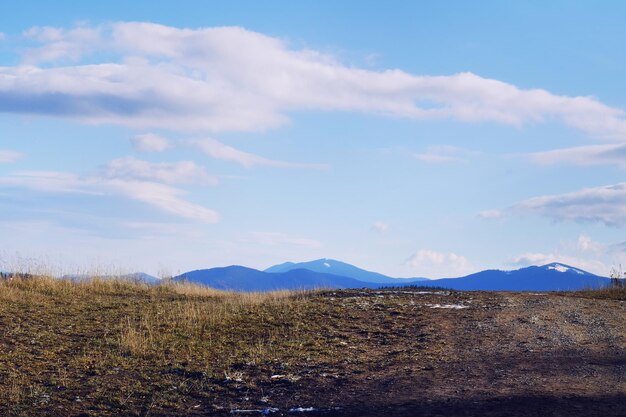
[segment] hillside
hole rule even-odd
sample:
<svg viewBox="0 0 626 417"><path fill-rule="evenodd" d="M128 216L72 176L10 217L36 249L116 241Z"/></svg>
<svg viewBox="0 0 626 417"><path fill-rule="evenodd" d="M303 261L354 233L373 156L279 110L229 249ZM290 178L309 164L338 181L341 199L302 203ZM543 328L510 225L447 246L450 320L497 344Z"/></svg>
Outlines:
<svg viewBox="0 0 626 417"><path fill-rule="evenodd" d="M290 416L305 411L312 416L593 416L623 416L626 393L626 292L615 290L590 291L581 293L515 293L432 291L421 289L381 290L341 290L307 293L228 293L182 284L151 286L135 282L107 281L70 282L35 278L0 281L0 416L230 416L240 414Z"/></svg>

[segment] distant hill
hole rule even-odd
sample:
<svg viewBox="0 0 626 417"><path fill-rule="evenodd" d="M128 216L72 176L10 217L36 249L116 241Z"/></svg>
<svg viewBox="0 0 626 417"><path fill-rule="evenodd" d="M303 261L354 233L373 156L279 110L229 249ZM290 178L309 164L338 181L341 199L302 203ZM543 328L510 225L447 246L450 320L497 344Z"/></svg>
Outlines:
<svg viewBox="0 0 626 417"><path fill-rule="evenodd" d="M458 290L482 290L505 291L568 291L604 287L610 284L610 278L598 276L574 267L559 263L553 263L541 266L532 266L511 271L493 270L486 270L463 277L432 280L419 283L425 286L438 286Z"/></svg>
<svg viewBox="0 0 626 417"><path fill-rule="evenodd" d="M332 259L324 258L312 261L298 263L288 262L267 268L264 272L275 273L280 273L298 269L304 269L317 272L330 274L353 278L357 280L371 283L375 283L400 285L415 281L424 280L428 280L425 278L394 278L379 273L368 271L347 263Z"/></svg>
<svg viewBox="0 0 626 417"><path fill-rule="evenodd" d="M224 290L247 291L268 291L286 289L296 290L301 289L332 288L375 288L381 285L360 281L349 277L317 272L304 269L294 269L283 272L271 273L241 266L223 267L191 271L173 278L174 281L186 281Z"/></svg>
<svg viewBox="0 0 626 417"><path fill-rule="evenodd" d="M542 266L532 266L511 271L487 270L459 278L451 278L431 280L421 279L397 279L361 269L339 261L324 259L301 263L287 263L274 266L263 271L241 266L232 266L191 271L173 278L174 282L183 280L219 289L239 291L267 291L285 289L348 288L378 288L386 286L396 286L400 287L409 285L439 287L460 290L525 291L563 291L605 287L610 284L610 280L564 264L554 263ZM355 276L363 277L356 280Z"/></svg>
<svg viewBox="0 0 626 417"><path fill-rule="evenodd" d="M96 277L103 279L117 279L128 280L137 282L141 282L152 285L160 284L161 279L148 274L143 272L137 272L133 273L119 275L100 275ZM65 279L69 279L75 281L79 281L92 279L95 276L92 274L75 274L71 275L65 275L60 278Z"/></svg>

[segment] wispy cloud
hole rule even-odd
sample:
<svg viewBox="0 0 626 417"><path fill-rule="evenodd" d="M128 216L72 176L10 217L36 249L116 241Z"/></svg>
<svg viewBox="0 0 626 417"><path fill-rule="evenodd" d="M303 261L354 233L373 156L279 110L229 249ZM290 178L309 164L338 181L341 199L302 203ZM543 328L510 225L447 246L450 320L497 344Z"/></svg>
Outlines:
<svg viewBox="0 0 626 417"><path fill-rule="evenodd" d="M416 252L405 261L405 265L408 266L421 276L428 277L450 277L468 274L472 271L472 266L466 257L450 252L441 252L430 250L421 249Z"/></svg>
<svg viewBox="0 0 626 417"><path fill-rule="evenodd" d="M131 139L131 141L135 150L142 152L161 152L168 149L181 148L193 148L198 150L212 158L236 163L248 168L259 166L264 166L280 168L310 169L317 170L326 170L330 167L325 164L318 164L296 163L269 159L255 154L237 149L212 138L194 139L171 139L155 134L148 133L137 135Z"/></svg>
<svg viewBox="0 0 626 417"><path fill-rule="evenodd" d="M23 157L24 155L21 153L16 151L8 150L1 150L0 148L0 163L12 163L17 161Z"/></svg>
<svg viewBox="0 0 626 417"><path fill-rule="evenodd" d="M219 215L215 211L190 202L182 198L184 191L174 187L156 182L127 179L96 177L81 177L74 174L61 172L25 171L7 176L0 177L0 187L4 186L17 187L51 193L76 193L97 196L103 198L109 198L113 196L120 196L142 202L177 216L206 223L216 223L219 219Z"/></svg>
<svg viewBox="0 0 626 417"><path fill-rule="evenodd" d="M436 146L431 146L426 149L425 152L415 154L414 157L420 161L430 163L453 163L464 162L470 154L474 154L475 152L449 145L440 145Z"/></svg>
<svg viewBox="0 0 626 417"><path fill-rule="evenodd" d="M6 38L6 34L2 32L0 32L0 41L4 40Z"/></svg>
<svg viewBox="0 0 626 417"><path fill-rule="evenodd" d="M154 134L150 133L141 134L134 136L131 140L133 146L137 151L144 152L161 152L166 150L171 146L170 141L166 138L159 135Z"/></svg>
<svg viewBox="0 0 626 417"><path fill-rule="evenodd" d="M535 197L523 201L501 211L491 210L481 213L481 217L500 217L505 216L539 214L557 221L596 222L603 223L608 226L620 227L626 225L626 182L618 184L591 188L585 188L578 191L568 193Z"/></svg>
<svg viewBox="0 0 626 417"><path fill-rule="evenodd" d="M35 64L43 62L64 61L76 61L91 50L103 45L102 31L104 27L98 27L92 28L82 24L70 29L50 27L33 27L23 32L23 36L27 39L41 43L46 46L31 48L27 48L22 51L24 63Z"/></svg>
<svg viewBox="0 0 626 417"><path fill-rule="evenodd" d="M168 184L187 184L218 185L218 178L208 174L204 168L197 165L191 161L184 161L172 163L153 163L131 157L127 157L110 161L105 167L104 171L106 176L110 178L128 180L151 181L162 182Z"/></svg>
<svg viewBox="0 0 626 417"><path fill-rule="evenodd" d="M112 180L104 182L103 186L128 198L137 200L178 216L207 223L215 223L219 221L219 216L217 212L202 206L187 201L181 198L184 193L182 190L161 184L151 182L141 181Z"/></svg>
<svg viewBox="0 0 626 417"><path fill-rule="evenodd" d="M390 227L388 223L381 221L377 221L372 225L371 229L381 234L387 233L388 232Z"/></svg>
<svg viewBox="0 0 626 417"><path fill-rule="evenodd" d="M322 170L328 169L328 166L323 164L309 164L288 162L268 159L248 152L245 152L224 144L214 139L207 138L207 139L188 140L183 142L190 146L195 147L207 155L213 158L237 163L248 168L256 166L264 166L282 168L311 169Z"/></svg>
<svg viewBox="0 0 626 417"><path fill-rule="evenodd" d="M480 217L486 219L496 219L504 217L504 215L503 211L499 210L484 210L486 211L482 211L477 215Z"/></svg>
<svg viewBox="0 0 626 417"><path fill-rule="evenodd" d="M612 252L614 252L626 254L626 241L618 243L614 244L613 244L609 247Z"/></svg>
<svg viewBox="0 0 626 417"><path fill-rule="evenodd" d="M276 232L251 232L241 241L248 243L252 243L270 246L284 246L282 245L297 246L311 248L319 248L323 245L318 241L313 239L298 237L294 237L284 233Z"/></svg>
<svg viewBox="0 0 626 417"><path fill-rule="evenodd" d="M592 239L589 235L581 234L578 238L576 243L576 247L579 251L584 252L588 252L598 254L604 250L605 245Z"/></svg>
<svg viewBox="0 0 626 417"><path fill-rule="evenodd" d="M313 50L293 49L283 40L237 27L182 29L149 23L124 22L92 27L82 25L69 29L44 27L31 29L24 34L41 46L25 50L24 65L0 68L0 111L74 118L88 123L116 123L134 127L200 131L244 131L274 128L286 123L290 112L311 110L364 112L415 119L452 119L470 122L485 121L517 125L555 120L596 136L623 140L626 136L626 114L622 109L611 107L593 98L561 96L539 89L525 90L504 82L468 73L439 76L414 75L398 70L375 71L342 65L332 57ZM82 60L91 64L69 66L66 62ZM36 67L45 62L47 67Z"/></svg>
<svg viewBox="0 0 626 417"><path fill-rule="evenodd" d="M602 165L616 165L622 169L626 169L626 144L605 144L603 145L594 145L552 150L548 151L531 153L527 155L531 160L537 163L546 165L559 164L570 164L583 166Z"/></svg>

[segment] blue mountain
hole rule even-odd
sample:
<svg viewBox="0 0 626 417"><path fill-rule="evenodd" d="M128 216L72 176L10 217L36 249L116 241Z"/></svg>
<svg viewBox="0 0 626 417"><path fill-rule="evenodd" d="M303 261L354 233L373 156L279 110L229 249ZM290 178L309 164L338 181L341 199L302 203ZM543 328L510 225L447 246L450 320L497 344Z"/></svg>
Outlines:
<svg viewBox="0 0 626 417"><path fill-rule="evenodd" d="M375 288L381 285L361 281L348 277L302 269L295 269L282 272L271 273L241 266L223 267L190 271L173 278L174 281L185 281L207 286L218 289L240 291L267 291L287 289L293 290L325 288Z"/></svg>
<svg viewBox="0 0 626 417"><path fill-rule="evenodd" d="M486 270L459 278L452 278L432 280L419 283L425 286L437 286L457 290L481 290L504 291L571 291L605 287L610 285L610 279L592 274L583 270L559 263L552 263L541 266L532 266L511 271L493 270Z"/></svg>
<svg viewBox="0 0 626 417"><path fill-rule="evenodd" d="M378 288L386 286L395 286L400 287L409 285L439 287L457 290L527 291L570 291L591 288L600 288L610 285L610 279L592 274L577 268L559 263L554 263L542 266L532 266L511 271L487 270L459 278L451 278L431 280L419 279L397 279L367 271L339 261L323 259L299 264L289 263L274 266L263 271L241 266L232 266L192 271L172 278L176 281L187 281L219 289L241 291L267 291L285 289L348 288ZM329 270L334 273L326 273L302 267ZM357 280L354 276L363 277Z"/></svg>
<svg viewBox="0 0 626 417"><path fill-rule="evenodd" d="M161 279L143 272L137 272L128 274L121 276L122 279L128 279L133 281L147 283L145 284L155 285L160 283Z"/></svg>
<svg viewBox="0 0 626 417"><path fill-rule="evenodd" d="M353 278L357 280L365 282L395 285L402 285L410 282L428 279L424 278L394 278L378 273L365 270L344 262L332 259L324 258L312 261L298 263L288 262L267 268L264 272L275 273L279 273L286 272L297 269L303 269L323 273Z"/></svg>

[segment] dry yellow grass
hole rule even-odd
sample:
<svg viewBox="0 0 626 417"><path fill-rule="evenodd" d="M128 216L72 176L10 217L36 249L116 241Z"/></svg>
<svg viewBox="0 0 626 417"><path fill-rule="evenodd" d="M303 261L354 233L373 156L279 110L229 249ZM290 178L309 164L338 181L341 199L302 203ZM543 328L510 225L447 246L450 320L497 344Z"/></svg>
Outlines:
<svg viewBox="0 0 626 417"><path fill-rule="evenodd" d="M232 368L236 363L259 363L270 358L294 354L297 343L289 341L299 333L296 316L305 314L300 306L308 293L286 291L263 293L242 293L221 291L187 283L166 283L156 286L130 280L96 278L73 281L44 276L23 276L0 280L0 319L4 332L0 347L0 412L8 404L14 404L15 415L28 415L34 404L43 406L52 388L79 392L90 389L82 385L91 373L103 377L111 387L101 394L118 405L110 407L129 408L128 399L122 398L124 390L141 391L142 387L133 385L135 379L148 378L154 367L167 370L187 367L209 378L221 378L234 372ZM117 375L124 369L135 369L136 374ZM166 374L159 377L163 382L176 377ZM283 343L282 353L273 350L277 343Z"/></svg>
<svg viewBox="0 0 626 417"><path fill-rule="evenodd" d="M0 280L0 302L17 303L46 308L59 302L84 307L83 303L116 297L132 296L133 303L126 306L127 313L121 317L117 329L109 329L109 333L114 333L121 353L140 356L161 355L172 342L172 334L188 339L193 343L208 339L211 346L216 329L233 328L246 315L258 316L260 324L268 319L261 312L267 312L273 321L274 314L286 309L296 313L298 301L307 296L306 292L287 291L248 293L222 291L188 283L175 283L171 282L156 286L130 280L96 278L74 281L44 276L32 277L28 276ZM266 343L262 340L256 340L251 349L258 353Z"/></svg>

